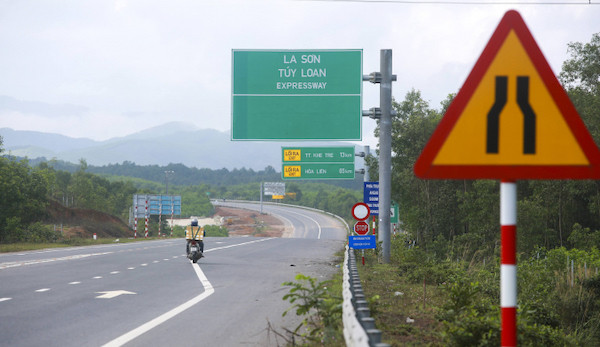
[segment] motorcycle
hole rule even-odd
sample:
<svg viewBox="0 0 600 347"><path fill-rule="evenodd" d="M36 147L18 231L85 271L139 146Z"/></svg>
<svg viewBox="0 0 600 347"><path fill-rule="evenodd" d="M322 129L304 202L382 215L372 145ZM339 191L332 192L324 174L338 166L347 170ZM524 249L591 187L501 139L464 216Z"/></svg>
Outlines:
<svg viewBox="0 0 600 347"><path fill-rule="evenodd" d="M188 243L188 251L187 255L188 259L192 260L193 263L197 263L198 260L203 257L203 246L202 241L190 240Z"/></svg>

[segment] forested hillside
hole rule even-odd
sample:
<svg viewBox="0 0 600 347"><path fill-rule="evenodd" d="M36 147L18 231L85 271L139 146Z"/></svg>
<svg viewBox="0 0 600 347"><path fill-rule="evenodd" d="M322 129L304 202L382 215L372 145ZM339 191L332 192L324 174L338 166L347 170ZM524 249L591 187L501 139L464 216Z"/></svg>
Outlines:
<svg viewBox="0 0 600 347"><path fill-rule="evenodd" d="M59 235L51 231L52 223L48 209L50 202L58 203L67 208L95 210L116 216L126 223L131 222L130 215L133 194L165 194L167 176L169 181L169 194L182 196L182 217L197 216L211 216L215 211L209 199L229 199L260 200L260 183L266 181L281 181L280 174L270 167L258 172L242 169L230 171L226 169L218 170L189 168L182 165L156 166L141 166L127 162L106 167L95 168L98 173L88 166L85 160L81 160L78 166L56 161L31 161L5 156L0 158L0 193L3 198L0 202L0 242L53 241L59 239ZM344 188L327 183L309 182L288 182L287 192L291 193L282 202L318 208L349 218L351 206L362 198L360 191ZM158 231L158 216L150 216L150 235ZM358 176L347 185L361 185L362 176ZM270 201L270 196L264 196L265 201Z"/></svg>
<svg viewBox="0 0 600 347"><path fill-rule="evenodd" d="M229 170L225 168L215 170L204 168L189 167L183 164L170 164L165 166L153 165L140 165L129 161L125 161L119 164L111 164L103 166L87 165L87 172L107 176L114 176L132 178L138 178L144 180L166 184L167 179L165 171L171 172L168 178L169 184L187 186L191 185L208 184L214 186L234 185L257 182L281 181L281 172L270 166L258 171L252 169L242 168ZM48 160L44 158L29 159L30 165L35 166L46 161L53 169L74 173L79 169L78 165L58 160ZM357 173L354 180L340 180L312 181L330 184L347 189L362 189L363 176Z"/></svg>

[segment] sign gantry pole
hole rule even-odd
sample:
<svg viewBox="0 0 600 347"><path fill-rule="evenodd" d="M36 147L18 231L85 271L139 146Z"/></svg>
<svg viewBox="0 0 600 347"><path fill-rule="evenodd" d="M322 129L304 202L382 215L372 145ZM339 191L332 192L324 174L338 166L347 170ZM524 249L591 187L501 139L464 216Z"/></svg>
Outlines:
<svg viewBox="0 0 600 347"><path fill-rule="evenodd" d="M515 181L507 180L502 180L500 187L500 213L501 235L501 266L500 270L501 318L501 346L517 346L517 278L516 255L517 193L517 185Z"/></svg>
<svg viewBox="0 0 600 347"><path fill-rule="evenodd" d="M380 225L379 230L382 236L382 254L384 263L389 263L391 255L391 225L390 218L391 196L391 132L392 122L391 118L392 110L392 81L397 77L392 74L392 49L383 49L380 53L380 67L381 71L380 94L380 106L381 110L380 131L379 186L379 217Z"/></svg>

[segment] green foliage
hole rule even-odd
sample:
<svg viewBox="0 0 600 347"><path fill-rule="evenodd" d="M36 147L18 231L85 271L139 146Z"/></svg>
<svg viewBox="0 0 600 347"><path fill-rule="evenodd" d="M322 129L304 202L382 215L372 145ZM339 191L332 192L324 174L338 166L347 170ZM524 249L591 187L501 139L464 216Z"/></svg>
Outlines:
<svg viewBox="0 0 600 347"><path fill-rule="evenodd" d="M342 299L332 294L328 287L332 281L324 281L318 282L315 278L301 274L296 275L296 282L284 282L283 285L291 287L288 294L284 295L283 300L287 300L293 305L283 313L283 316L294 309L297 316L305 316L301 324L298 325L293 332L296 335L304 337L307 341L317 342L327 345L344 340L340 329L342 314Z"/></svg>
<svg viewBox="0 0 600 347"><path fill-rule="evenodd" d="M230 236L228 230L224 227L211 225L207 225L203 228L205 228L206 236L213 237L226 237Z"/></svg>
<svg viewBox="0 0 600 347"><path fill-rule="evenodd" d="M27 225L39 220L45 216L45 210L47 203L48 181L49 177L44 172L30 168L25 160L18 162L8 158L0 157L0 206L0 242L14 242L22 238L18 234L27 230Z"/></svg>

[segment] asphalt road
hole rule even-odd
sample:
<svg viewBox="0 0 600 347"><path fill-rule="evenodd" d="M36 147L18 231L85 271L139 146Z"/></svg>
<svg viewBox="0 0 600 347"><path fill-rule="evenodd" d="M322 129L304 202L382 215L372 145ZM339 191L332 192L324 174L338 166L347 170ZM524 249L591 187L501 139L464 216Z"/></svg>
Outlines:
<svg viewBox="0 0 600 347"><path fill-rule="evenodd" d="M337 271L340 260L333 255L342 248L345 237L337 238L332 226L324 221L320 228L293 214L286 217L303 238L206 238L206 257L194 266L185 257L185 240L175 239L15 253L0 254L0 346L149 346L285 346L285 340L277 334L285 334L284 328L292 328L301 321L293 314L281 315L291 304L281 298L290 290L281 284L286 281L293 281L296 274L301 273L322 279ZM320 221L310 214L308 220ZM299 209L292 212L303 214Z"/></svg>
<svg viewBox="0 0 600 347"><path fill-rule="evenodd" d="M341 220L315 210L299 208L291 208L287 206L279 204L262 204L262 212L274 215L278 217L284 222L286 226L293 226L293 231L291 237L296 238L320 239L333 240L347 240L347 236L346 227ZM243 208L257 211L261 211L261 204L253 202L223 201L214 201L215 205Z"/></svg>

